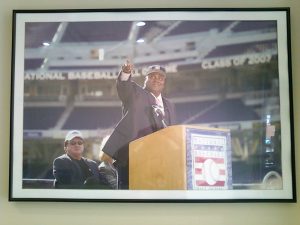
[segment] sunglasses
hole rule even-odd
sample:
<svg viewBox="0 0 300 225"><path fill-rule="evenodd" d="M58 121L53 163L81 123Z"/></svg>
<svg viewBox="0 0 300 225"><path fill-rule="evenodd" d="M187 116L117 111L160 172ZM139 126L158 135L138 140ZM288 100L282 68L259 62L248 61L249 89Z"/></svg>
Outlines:
<svg viewBox="0 0 300 225"><path fill-rule="evenodd" d="M76 144L79 145L83 145L83 141L70 141L70 143L69 141L70 145L75 146Z"/></svg>

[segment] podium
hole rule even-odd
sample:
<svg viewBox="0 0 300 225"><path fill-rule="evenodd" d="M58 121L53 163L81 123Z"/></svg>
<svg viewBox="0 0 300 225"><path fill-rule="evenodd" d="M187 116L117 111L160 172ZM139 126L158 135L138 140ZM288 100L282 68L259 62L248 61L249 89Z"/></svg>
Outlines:
<svg viewBox="0 0 300 225"><path fill-rule="evenodd" d="M129 145L129 189L134 190L183 190L228 189L232 189L232 176L230 134L230 130L186 125L178 125L168 127L131 142Z"/></svg>

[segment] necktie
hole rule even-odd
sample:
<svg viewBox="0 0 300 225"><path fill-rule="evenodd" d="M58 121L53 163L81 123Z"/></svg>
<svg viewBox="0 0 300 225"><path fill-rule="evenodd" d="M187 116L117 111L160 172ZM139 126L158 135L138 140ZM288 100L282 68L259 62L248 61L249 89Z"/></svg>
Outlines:
<svg viewBox="0 0 300 225"><path fill-rule="evenodd" d="M163 128L166 128L167 126L167 125L165 121L163 112L160 107L161 106L156 105L152 108L154 108L154 111L156 115L159 119L159 120L161 123L162 124L158 127L162 127L159 129Z"/></svg>
<svg viewBox="0 0 300 225"><path fill-rule="evenodd" d="M164 102L160 101L161 100L155 97L155 102L159 109L160 109L163 116L165 115L163 104L163 103Z"/></svg>

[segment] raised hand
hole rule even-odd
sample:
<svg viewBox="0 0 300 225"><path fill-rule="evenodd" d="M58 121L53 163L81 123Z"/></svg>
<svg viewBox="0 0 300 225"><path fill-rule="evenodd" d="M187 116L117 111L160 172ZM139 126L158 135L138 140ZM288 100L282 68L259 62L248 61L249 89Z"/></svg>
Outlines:
<svg viewBox="0 0 300 225"><path fill-rule="evenodd" d="M122 72L130 74L133 72L134 68L133 64L131 64L129 60L126 60L126 63L122 65Z"/></svg>

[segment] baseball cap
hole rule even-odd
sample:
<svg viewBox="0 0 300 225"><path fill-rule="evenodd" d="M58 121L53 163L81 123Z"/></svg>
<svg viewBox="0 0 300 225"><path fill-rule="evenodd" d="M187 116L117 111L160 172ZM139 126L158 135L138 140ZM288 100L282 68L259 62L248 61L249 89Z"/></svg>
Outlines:
<svg viewBox="0 0 300 225"><path fill-rule="evenodd" d="M153 66L149 66L147 70L146 75L147 76L152 73L155 72L159 73L164 76L166 76L166 72L165 68L159 65L151 65Z"/></svg>
<svg viewBox="0 0 300 225"><path fill-rule="evenodd" d="M65 138L65 142L67 141L71 141L73 138L78 137L82 139L83 139L83 136L81 132L77 130L71 130L73 131L69 131L66 136Z"/></svg>

